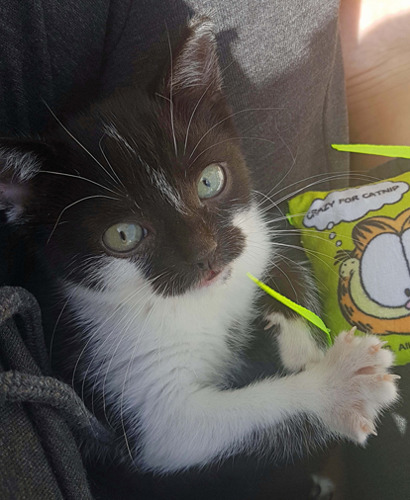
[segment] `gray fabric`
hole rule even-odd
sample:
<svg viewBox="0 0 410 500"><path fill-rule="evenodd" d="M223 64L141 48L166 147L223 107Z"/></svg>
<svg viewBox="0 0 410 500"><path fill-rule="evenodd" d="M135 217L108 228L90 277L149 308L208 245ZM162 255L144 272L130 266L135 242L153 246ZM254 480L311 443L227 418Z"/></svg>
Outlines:
<svg viewBox="0 0 410 500"><path fill-rule="evenodd" d="M348 172L348 157L337 153L330 148L331 142L344 142L348 140L344 93L344 82L340 47L337 34L339 0L318 1L314 0L269 0L222 2L218 0L188 1L193 10L209 8L214 10L214 17L219 31L222 56L222 66L226 67L234 60L234 64L226 69L226 86L235 112L247 109L275 108L264 111L244 112L235 116L242 136L248 137L242 141L249 164L256 173L256 184L259 190L281 189L298 180L321 173ZM322 187L331 187L328 182Z"/></svg>
<svg viewBox="0 0 410 500"><path fill-rule="evenodd" d="M62 499L81 500L91 499L84 468L73 434L62 415L53 408L64 408L65 413L75 414L70 423L80 423L83 429L86 410L75 394L70 395L71 389L49 377L43 377L39 364L46 360L39 309L34 298L23 289L4 287L0 289L0 487L0 498L6 500L18 499L37 500ZM22 335L29 340L27 345L23 342ZM48 372L47 362L42 371Z"/></svg>

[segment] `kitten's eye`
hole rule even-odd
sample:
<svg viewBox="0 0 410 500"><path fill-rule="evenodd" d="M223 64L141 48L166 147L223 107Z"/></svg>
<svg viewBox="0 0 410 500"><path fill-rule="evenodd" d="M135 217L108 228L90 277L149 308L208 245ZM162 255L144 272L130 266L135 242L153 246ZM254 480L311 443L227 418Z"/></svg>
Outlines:
<svg viewBox="0 0 410 500"><path fill-rule="evenodd" d="M107 229L103 235L103 242L106 246L109 249L116 252L128 252L134 249L146 235L146 231L140 225L133 223L118 223Z"/></svg>
<svg viewBox="0 0 410 500"><path fill-rule="evenodd" d="M211 164L202 171L201 176L198 182L197 187L198 195L200 199L212 198L221 192L224 186L225 182L225 175L224 171L220 165L216 164Z"/></svg>

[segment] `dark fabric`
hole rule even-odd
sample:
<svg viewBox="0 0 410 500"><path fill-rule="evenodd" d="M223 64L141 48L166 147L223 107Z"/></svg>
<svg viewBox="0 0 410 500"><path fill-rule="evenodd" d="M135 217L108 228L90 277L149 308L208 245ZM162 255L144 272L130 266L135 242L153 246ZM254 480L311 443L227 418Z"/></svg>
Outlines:
<svg viewBox="0 0 410 500"><path fill-rule="evenodd" d="M82 461L72 429L77 429L78 434L87 429L97 429L97 435L101 433L100 428L71 388L51 377L42 375L49 372L44 343L39 308L34 298L27 292L20 288L2 287L0 291L0 477L0 496L1 500L24 499L31 500L72 499L92 499L89 489Z"/></svg>
<svg viewBox="0 0 410 500"><path fill-rule="evenodd" d="M179 29L193 13L210 12L215 23L226 92L233 107L245 154L253 173L256 188L266 193L277 187L278 197L282 197L292 183L304 181L293 186L293 190L308 184L307 177L321 175L323 190L336 183L342 185L347 184L349 157L335 152L330 146L331 142L342 143L348 141L341 52L337 34L338 0L295 0L284 2L280 0L238 0L229 4L229 9L219 0L1 0L0 5L0 135L6 136L41 132L49 122L55 123L43 101L61 118L63 110L78 111L99 93L104 94L129 81L134 71L139 79L148 79L159 72L160 63L169 58L168 40L164 33L168 30L171 40L178 39Z"/></svg>
<svg viewBox="0 0 410 500"><path fill-rule="evenodd" d="M1 0L0 5L0 135L7 136L18 134L35 134L43 129L51 117L42 100L57 112L63 109L78 110L93 98L100 83L104 62L109 55L116 43L127 17L131 0L97 0L93 1L53 0Z"/></svg>

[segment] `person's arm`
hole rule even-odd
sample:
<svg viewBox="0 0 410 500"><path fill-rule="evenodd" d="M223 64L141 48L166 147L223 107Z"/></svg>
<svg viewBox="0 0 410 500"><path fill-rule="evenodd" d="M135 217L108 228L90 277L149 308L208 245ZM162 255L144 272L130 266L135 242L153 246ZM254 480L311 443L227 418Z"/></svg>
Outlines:
<svg viewBox="0 0 410 500"><path fill-rule="evenodd" d="M395 145L410 145L410 32L408 28L410 20L410 0L342 0L340 11L340 26L345 69L349 124L350 143L388 144ZM386 161L385 157L351 154L351 171L365 171Z"/></svg>

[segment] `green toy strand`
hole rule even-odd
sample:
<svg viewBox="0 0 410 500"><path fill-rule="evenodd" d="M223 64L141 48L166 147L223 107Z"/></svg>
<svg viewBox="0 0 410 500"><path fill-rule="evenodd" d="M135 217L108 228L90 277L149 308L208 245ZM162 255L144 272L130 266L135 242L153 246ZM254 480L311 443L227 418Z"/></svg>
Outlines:
<svg viewBox="0 0 410 500"><path fill-rule="evenodd" d="M370 154L389 157L410 159L410 146L403 146L381 145L357 144L331 144L332 148L341 151L356 153Z"/></svg>
<svg viewBox="0 0 410 500"><path fill-rule="evenodd" d="M268 286L256 278L248 272L247 276L263 290L274 298L282 303L299 314L307 320L313 324L326 333L327 337L328 344L332 346L332 341L330 331L326 326L320 317L308 309L294 302Z"/></svg>

